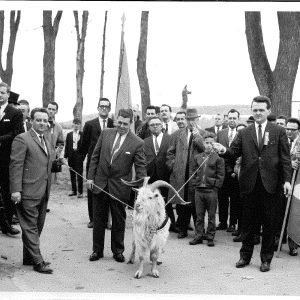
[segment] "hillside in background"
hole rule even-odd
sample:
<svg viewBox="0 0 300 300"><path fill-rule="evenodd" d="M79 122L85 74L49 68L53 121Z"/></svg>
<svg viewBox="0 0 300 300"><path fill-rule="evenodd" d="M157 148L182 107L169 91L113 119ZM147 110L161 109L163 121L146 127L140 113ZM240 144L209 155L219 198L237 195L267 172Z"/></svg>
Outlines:
<svg viewBox="0 0 300 300"><path fill-rule="evenodd" d="M202 128L213 125L213 119L212 119L214 115L219 113L223 115L228 113L229 110L234 108L235 109L239 111L242 116L245 115L247 116L250 115L250 106L248 105L231 105L227 104L229 105L207 106L192 106L196 108L197 108L199 114L202 115L200 121ZM94 113L96 114L83 115L82 122L82 128L85 122L97 117L98 113ZM64 122L60 122L60 123L64 129L68 129L72 128L72 120ZM180 107L172 107L172 111L175 113L180 110ZM242 117L241 120L243 121L246 119Z"/></svg>

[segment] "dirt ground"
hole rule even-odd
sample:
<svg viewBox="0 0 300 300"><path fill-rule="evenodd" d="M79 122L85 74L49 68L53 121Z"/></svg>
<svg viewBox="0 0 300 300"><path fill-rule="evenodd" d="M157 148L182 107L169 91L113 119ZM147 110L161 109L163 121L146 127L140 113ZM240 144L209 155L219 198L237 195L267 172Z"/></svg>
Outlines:
<svg viewBox="0 0 300 300"><path fill-rule="evenodd" d="M31 267L22 265L22 244L21 235L9 237L0 233L0 299L95 299L122 294L122 298L142 295L146 297L155 294L159 296L168 295L177 298L204 295L217 297L222 295L281 296L300 296L299 282L300 256L292 257L288 255L288 247L284 244L279 258L274 257L270 272L264 273L259 271L260 260L259 255L260 245L256 246L251 264L247 268L235 269L235 263L239 257L240 243L233 243L231 234L224 231L218 231L215 238L216 246L212 248L205 244L193 246L188 245L188 241L193 238L193 232L189 230L189 237L181 240L177 239L176 234L171 233L162 259L163 263L159 268L161 278L154 278L150 276L150 262L146 262L144 276L140 279L133 278L138 264L117 263L113 260L110 248L110 231L106 230L104 258L95 262L90 262L88 258L92 249L92 229L88 229L87 198L79 199L75 197L68 197L70 186L66 178L59 180L59 184L53 184L49 207L51 211L47 214L46 223L41 238L41 250L45 260L50 261L55 273L51 275L41 274L33 271ZM125 256L128 260L131 248L131 211L127 210L127 225L125 237ZM68 175L65 169L64 175Z"/></svg>

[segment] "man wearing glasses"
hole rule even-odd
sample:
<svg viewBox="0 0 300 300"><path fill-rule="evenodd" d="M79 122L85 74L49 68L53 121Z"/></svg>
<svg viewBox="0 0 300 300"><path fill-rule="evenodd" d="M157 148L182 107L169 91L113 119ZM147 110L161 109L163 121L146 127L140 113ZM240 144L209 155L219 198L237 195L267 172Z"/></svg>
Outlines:
<svg viewBox="0 0 300 300"><path fill-rule="evenodd" d="M85 157L87 154L86 174L88 174L91 157L99 137L104 128L112 128L114 127L112 119L107 117L111 109L111 104L109 99L105 98L100 98L98 104L97 111L98 109L98 117L86 122L83 129L82 140L81 147L80 145L79 152ZM90 190L88 190L88 210L90 222L88 224L88 228L93 228L93 213L92 194Z"/></svg>

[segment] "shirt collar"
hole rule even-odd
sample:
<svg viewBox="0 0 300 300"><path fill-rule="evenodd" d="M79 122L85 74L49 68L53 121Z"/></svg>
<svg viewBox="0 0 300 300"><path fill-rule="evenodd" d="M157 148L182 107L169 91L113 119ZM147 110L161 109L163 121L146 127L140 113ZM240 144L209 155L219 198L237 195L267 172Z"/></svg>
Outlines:
<svg viewBox="0 0 300 300"><path fill-rule="evenodd" d="M267 120L261 124L262 131L264 132L265 129L267 124ZM260 125L256 122L254 123L255 125L256 130L258 130L258 126Z"/></svg>
<svg viewBox="0 0 300 300"><path fill-rule="evenodd" d="M36 134L38 138L41 136L43 137L45 135L37 133L32 126L33 133L34 132Z"/></svg>

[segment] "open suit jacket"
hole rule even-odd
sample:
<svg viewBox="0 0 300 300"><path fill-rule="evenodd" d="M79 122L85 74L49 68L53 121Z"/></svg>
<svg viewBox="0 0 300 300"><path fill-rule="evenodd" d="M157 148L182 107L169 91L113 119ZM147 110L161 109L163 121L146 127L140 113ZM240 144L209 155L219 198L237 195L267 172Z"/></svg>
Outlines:
<svg viewBox="0 0 300 300"><path fill-rule="evenodd" d="M239 131L237 135L224 155L225 157L229 156L235 159L242 156L241 163L240 176L239 180L241 193L247 194L252 192L255 186L257 176L259 171L261 176L262 182L265 189L268 193L273 194L279 190L282 186L282 183L291 181L291 172L292 174L291 161L288 140L285 129L277 125L267 122L263 139L264 144L259 150L256 133L255 125L253 124Z"/></svg>
<svg viewBox="0 0 300 300"><path fill-rule="evenodd" d="M84 158L87 154L87 170L88 170L92 154L102 130L101 129L99 121L99 117L96 118L86 122L83 129L82 142L80 148L79 146L79 151L83 156ZM112 128L114 127L112 118L108 118L107 122L107 126L108 128Z"/></svg>
<svg viewBox="0 0 300 300"><path fill-rule="evenodd" d="M130 131L128 133L123 143L114 156L112 163L111 162L111 153L113 145L117 132L116 128L102 130L91 158L88 174L88 180L94 180L94 184L103 189L107 186L109 193L113 195L124 202L128 202L131 190L131 187L125 185L121 182L121 178L127 181L131 181L132 177L132 166L135 165L136 178L137 180L146 176L146 161L143 147L145 142ZM93 193L100 193L101 191L94 186Z"/></svg>
<svg viewBox="0 0 300 300"><path fill-rule="evenodd" d="M147 169L147 176L154 177L156 177L162 180L169 182L170 172L166 166L166 160L167 150L168 150L171 137L167 134L163 134L163 136L159 150L156 156L153 141L153 136L148 137L144 141L144 148L146 157Z"/></svg>
<svg viewBox="0 0 300 300"><path fill-rule="evenodd" d="M68 133L66 137L65 151L64 156L66 158L71 158L74 151L73 148L73 131L72 131ZM79 140L77 142L77 150L81 147L82 141L82 131L79 131Z"/></svg>
<svg viewBox="0 0 300 300"><path fill-rule="evenodd" d="M55 158L55 151L49 140L45 138L48 155L44 150L43 146L39 139L32 129L27 132L18 135L14 140L12 145L11 160L9 169L11 193L16 192L21 192L22 199L41 199L47 190L47 196L49 196L51 181L51 169L52 163Z"/></svg>
<svg viewBox="0 0 300 300"><path fill-rule="evenodd" d="M4 111L4 113L0 121L0 166L4 166L8 168L9 163L10 159L11 147L14 137L23 132L24 132L23 123L23 116L21 111L15 108L10 105L7 105Z"/></svg>

